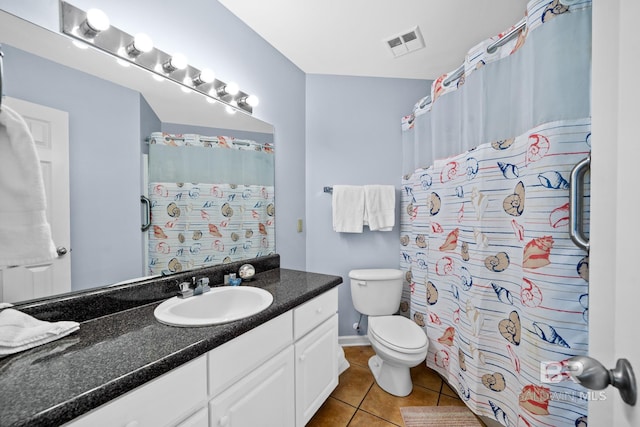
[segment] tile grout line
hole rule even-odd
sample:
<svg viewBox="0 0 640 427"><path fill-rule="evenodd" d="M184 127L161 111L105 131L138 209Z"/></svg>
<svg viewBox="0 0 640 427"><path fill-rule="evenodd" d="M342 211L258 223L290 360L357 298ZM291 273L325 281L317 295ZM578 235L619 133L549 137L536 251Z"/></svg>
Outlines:
<svg viewBox="0 0 640 427"><path fill-rule="evenodd" d="M400 427L400 426L392 421L367 411L363 409L359 409L355 412L360 411L361 411L374 417L384 421L387 423Z"/></svg>

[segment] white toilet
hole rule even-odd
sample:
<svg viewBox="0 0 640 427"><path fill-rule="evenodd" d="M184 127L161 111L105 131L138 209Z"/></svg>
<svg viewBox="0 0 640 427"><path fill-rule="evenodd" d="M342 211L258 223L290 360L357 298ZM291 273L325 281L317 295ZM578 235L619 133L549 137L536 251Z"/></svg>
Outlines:
<svg viewBox="0 0 640 427"><path fill-rule="evenodd" d="M393 315L398 311L401 298L403 283L403 274L400 270L390 269L362 269L349 271L353 304L357 311L368 316L368 336L376 355L371 357L368 364L379 386L388 393L398 396L406 396L411 393L413 387L410 375L410 368L416 366L425 360L428 348L428 340L424 331L414 322L409 319L399 315Z"/></svg>

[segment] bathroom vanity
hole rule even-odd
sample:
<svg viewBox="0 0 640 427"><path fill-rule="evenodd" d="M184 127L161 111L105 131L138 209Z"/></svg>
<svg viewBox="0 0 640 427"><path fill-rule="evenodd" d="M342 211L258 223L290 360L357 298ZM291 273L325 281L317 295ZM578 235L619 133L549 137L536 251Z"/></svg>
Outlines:
<svg viewBox="0 0 640 427"><path fill-rule="evenodd" d="M40 347L0 359L0 425L60 425L66 423L71 426L251 426L255 425L302 426L309 420L336 386L338 381L337 286L343 280L339 277L277 268L272 261L270 267L257 268L256 281L242 284L264 288L273 294L274 302L269 308L253 316L230 323L206 327L186 328L163 325L154 318L153 311L163 299L82 321L79 332ZM237 266L227 264L184 275L207 275L213 284L222 282L215 279ZM106 307L115 299L129 299L133 288L140 284L131 284L120 288L125 298L103 290L102 299ZM39 311L41 318L60 316L39 307L24 307L24 312ZM174 283L150 285L172 290ZM49 307L54 309L62 301L51 301Z"/></svg>

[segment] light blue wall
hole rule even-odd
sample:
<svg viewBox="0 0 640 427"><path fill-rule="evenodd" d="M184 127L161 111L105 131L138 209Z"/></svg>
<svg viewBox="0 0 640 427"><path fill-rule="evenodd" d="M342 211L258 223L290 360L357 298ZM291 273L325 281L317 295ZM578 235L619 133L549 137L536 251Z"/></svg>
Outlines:
<svg viewBox="0 0 640 427"><path fill-rule="evenodd" d="M319 75L307 75L306 126L306 156L307 270L339 275L345 279L339 290L340 336L356 334L351 325L358 320L359 314L353 309L348 276L349 270L364 268L399 268L399 211L396 209L396 225L391 232L370 232L366 226L362 234L332 232L332 218L331 195L323 192L323 187L338 184L364 185L369 184L391 184L396 186L396 201L398 206L401 174L401 117L409 113L417 100L427 92L430 82L423 80L397 79ZM361 329L366 334L366 321Z"/></svg>
<svg viewBox="0 0 640 427"><path fill-rule="evenodd" d="M72 289L77 290L109 284L143 275L142 236L140 229L139 185L140 177L140 93L4 45L5 58L4 75L4 88L6 95L65 111L69 113L69 154L71 235L71 275ZM47 82L48 90L41 90L41 82Z"/></svg>
<svg viewBox="0 0 640 427"><path fill-rule="evenodd" d="M304 185L305 177L305 74L216 0L187 0L179 2L159 2L155 0L72 0L72 4L85 10L95 6L106 12L114 25L131 34L142 32L150 34L159 48L167 52L181 52L186 55L192 65L198 68L211 67L222 81L236 81L243 91L257 95L261 101L254 111L254 116L275 126L277 199L276 243L283 267L304 269L306 264L305 233L296 233L297 218L305 218ZM59 27L58 0L0 0L1 9L55 31Z"/></svg>

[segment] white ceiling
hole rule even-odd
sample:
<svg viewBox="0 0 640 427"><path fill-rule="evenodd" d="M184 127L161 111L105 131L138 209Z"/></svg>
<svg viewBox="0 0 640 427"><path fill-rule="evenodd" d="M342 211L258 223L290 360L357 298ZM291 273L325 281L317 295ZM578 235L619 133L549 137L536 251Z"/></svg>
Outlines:
<svg viewBox="0 0 640 427"><path fill-rule="evenodd" d="M444 73L455 69L461 64L467 51L481 41L508 29L525 15L527 0L218 0L227 8L306 73L426 79L434 79ZM426 47L395 59L384 41L416 26L420 27Z"/></svg>

